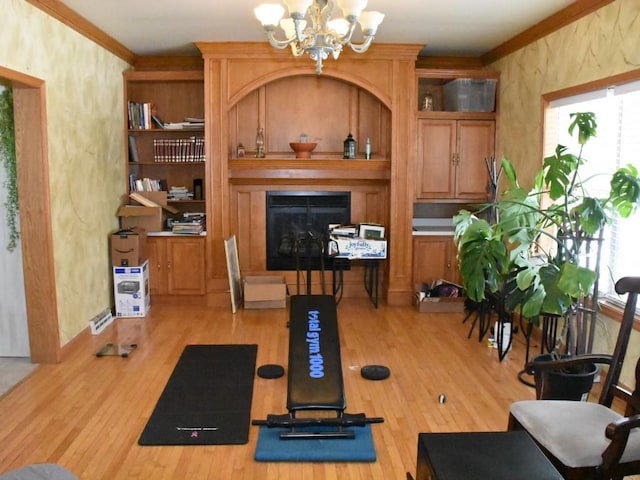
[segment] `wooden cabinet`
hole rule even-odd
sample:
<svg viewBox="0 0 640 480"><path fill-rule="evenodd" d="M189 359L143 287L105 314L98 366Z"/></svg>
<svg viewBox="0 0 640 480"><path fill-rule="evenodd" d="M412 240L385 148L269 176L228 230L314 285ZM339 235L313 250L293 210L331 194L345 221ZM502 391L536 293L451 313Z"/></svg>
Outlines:
<svg viewBox="0 0 640 480"><path fill-rule="evenodd" d="M413 236L413 284L418 285L424 283L429 283L435 280L442 279L455 283L459 283L460 279L456 255L457 251L453 240L453 236Z"/></svg>
<svg viewBox="0 0 640 480"><path fill-rule="evenodd" d="M150 290L152 295L203 295L205 291L205 238L201 236L186 237L164 236L149 236L147 240L147 248L149 259L149 271Z"/></svg>
<svg viewBox="0 0 640 480"><path fill-rule="evenodd" d="M183 124L187 118L204 120L204 76L202 71L134 71L124 73L125 89L125 131L128 149L127 158L127 191L164 190L169 192L168 203L182 212L205 212L205 174L204 129L203 123L187 125L183 128L161 128L166 124ZM185 187L187 195L171 194L172 187Z"/></svg>
<svg viewBox="0 0 640 480"><path fill-rule="evenodd" d="M494 156L495 129L495 120L461 120L446 118L419 118L418 123L418 135L416 189L416 199L479 200L487 200L489 179L485 159Z"/></svg>

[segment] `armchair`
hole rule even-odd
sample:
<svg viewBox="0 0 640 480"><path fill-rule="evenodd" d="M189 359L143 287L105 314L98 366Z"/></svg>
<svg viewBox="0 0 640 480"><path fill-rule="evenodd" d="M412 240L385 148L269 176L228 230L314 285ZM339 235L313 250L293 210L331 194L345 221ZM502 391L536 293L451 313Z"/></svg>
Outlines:
<svg viewBox="0 0 640 480"><path fill-rule="evenodd" d="M610 365L597 403L589 402L554 400L536 400L515 402L510 409L508 430L525 429L566 479L621 479L624 475L640 474L640 429L635 427L640 426L640 358L637 363L635 371L636 387L633 394L618 384L621 370L634 320L638 294L640 290L640 277L625 277L616 282L616 291L621 294L629 293L613 355L579 355L550 362L544 366L538 365L534 367L555 369L587 363L605 363ZM611 409L614 398L620 398L624 403L624 416Z"/></svg>

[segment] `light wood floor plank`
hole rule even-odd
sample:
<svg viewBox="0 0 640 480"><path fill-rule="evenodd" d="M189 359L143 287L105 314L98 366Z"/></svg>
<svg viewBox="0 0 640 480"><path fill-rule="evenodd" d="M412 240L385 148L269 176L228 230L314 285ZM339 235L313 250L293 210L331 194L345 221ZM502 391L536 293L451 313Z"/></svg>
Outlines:
<svg viewBox="0 0 640 480"><path fill-rule="evenodd" d="M137 441L184 347L189 344L259 344L257 364L276 363L286 366L288 349L287 310L242 310L233 316L228 309L175 306L153 306L145 319L119 319L99 336L85 336L74 344L62 364L41 366L28 378L0 399L0 473L35 462L54 462L63 465L84 480L145 479L209 479L232 478L268 480L307 479L404 479L407 471L416 473L417 435L422 432L505 430L510 402L534 398L534 391L517 380L517 374L524 364L523 337L516 337L514 349L499 363L496 350L477 340L477 331L468 339L469 324L462 324L463 314L425 314L408 307L381 307L376 310L366 300L344 299L338 308L345 389L349 412L364 412L369 416L383 416L385 423L371 425L379 460L372 464L344 463L265 463L253 461L258 429L251 426L249 444L238 446L170 447L139 447ZM285 413L287 378L267 380L255 377L252 418L265 418L268 413ZM108 342L139 344L129 358L112 357L96 358L95 353ZM370 363L390 366L392 375L385 381L367 381L360 376L360 368ZM446 394L446 403L437 401L440 394Z"/></svg>

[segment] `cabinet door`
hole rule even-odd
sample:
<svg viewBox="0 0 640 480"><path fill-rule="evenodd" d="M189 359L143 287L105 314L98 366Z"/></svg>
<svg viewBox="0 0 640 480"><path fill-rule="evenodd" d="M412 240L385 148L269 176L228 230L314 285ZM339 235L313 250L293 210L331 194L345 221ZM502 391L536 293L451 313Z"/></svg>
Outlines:
<svg viewBox="0 0 640 480"><path fill-rule="evenodd" d="M458 122L457 135L457 149L458 155L456 177L456 198L467 199L486 200L488 195L488 186L489 178L485 160L494 156L495 122L482 120L462 120Z"/></svg>
<svg viewBox="0 0 640 480"><path fill-rule="evenodd" d="M146 246L149 263L149 282L151 295L157 295L166 294L167 290L167 283L165 253L165 242L162 238L152 237L147 237L147 242Z"/></svg>
<svg viewBox="0 0 640 480"><path fill-rule="evenodd" d="M204 238L200 237L194 237L190 238L167 238L167 277L168 293L176 295L201 295L205 293L205 246Z"/></svg>
<svg viewBox="0 0 640 480"><path fill-rule="evenodd" d="M456 120L419 119L418 124L418 169L416 177L416 197L420 199L439 198L452 198L454 194L455 166L454 162L456 151Z"/></svg>
<svg viewBox="0 0 640 480"><path fill-rule="evenodd" d="M452 236L416 236L413 242L413 281L414 285L418 285L440 279L455 283L459 283L459 272L457 266L455 245Z"/></svg>

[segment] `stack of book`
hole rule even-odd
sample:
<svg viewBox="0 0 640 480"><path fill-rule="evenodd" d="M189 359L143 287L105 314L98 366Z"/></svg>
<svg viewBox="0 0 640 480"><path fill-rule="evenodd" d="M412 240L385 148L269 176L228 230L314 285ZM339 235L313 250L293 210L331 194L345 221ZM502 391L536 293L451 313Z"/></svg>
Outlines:
<svg viewBox="0 0 640 480"><path fill-rule="evenodd" d="M162 128L169 129L204 129L204 119L200 118L186 117L183 122L168 123L164 123Z"/></svg>
<svg viewBox="0 0 640 480"><path fill-rule="evenodd" d="M172 233L177 234L199 235L204 231L205 221L205 215L201 213L184 213L180 219L174 219L171 223Z"/></svg>
<svg viewBox="0 0 640 480"><path fill-rule="evenodd" d="M172 186L168 192L167 198L170 200L192 200L194 196L193 192L189 191L185 186L178 187Z"/></svg>

